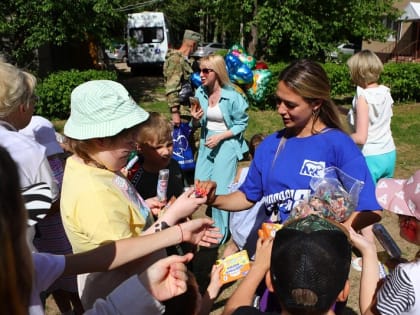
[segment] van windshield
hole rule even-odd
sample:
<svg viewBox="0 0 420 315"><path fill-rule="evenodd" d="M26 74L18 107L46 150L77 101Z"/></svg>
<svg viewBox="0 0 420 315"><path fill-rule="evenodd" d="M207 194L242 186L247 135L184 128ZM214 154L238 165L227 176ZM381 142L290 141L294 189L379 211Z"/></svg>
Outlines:
<svg viewBox="0 0 420 315"><path fill-rule="evenodd" d="M136 40L138 44L147 43L159 43L163 42L164 38L164 32L163 27L143 27L139 28L131 28L129 31L129 35Z"/></svg>

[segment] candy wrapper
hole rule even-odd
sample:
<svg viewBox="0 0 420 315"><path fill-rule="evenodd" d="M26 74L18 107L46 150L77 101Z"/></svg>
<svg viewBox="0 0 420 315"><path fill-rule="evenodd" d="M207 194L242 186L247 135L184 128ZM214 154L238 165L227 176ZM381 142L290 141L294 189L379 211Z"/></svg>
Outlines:
<svg viewBox="0 0 420 315"><path fill-rule="evenodd" d="M236 253L216 261L216 265L222 264L223 267L220 273L220 280L222 284L224 284L243 278L247 274L250 269L250 263L248 255L246 250L243 250Z"/></svg>
<svg viewBox="0 0 420 315"><path fill-rule="evenodd" d="M283 226L284 225L277 223L266 222L262 223L261 229L258 230L258 234L259 238L266 239L270 238L274 238L277 231L281 229Z"/></svg>
<svg viewBox="0 0 420 315"><path fill-rule="evenodd" d="M310 184L313 194L310 196L308 201L303 201L294 208L291 213L290 218L296 218L305 217L310 214L315 214L340 222L346 221L358 204L358 196L365 182L353 178L336 167L325 168L324 176L311 179Z"/></svg>

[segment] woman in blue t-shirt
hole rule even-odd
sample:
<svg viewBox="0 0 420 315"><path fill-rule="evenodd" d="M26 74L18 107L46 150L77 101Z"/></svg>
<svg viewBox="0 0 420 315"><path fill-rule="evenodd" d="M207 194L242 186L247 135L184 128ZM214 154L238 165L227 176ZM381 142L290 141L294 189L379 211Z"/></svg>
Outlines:
<svg viewBox="0 0 420 315"><path fill-rule="evenodd" d="M364 183L359 195L355 211L344 223L352 226L357 230L380 219L381 208L375 197L375 187L364 158L359 149L354 142L343 130L337 109L330 96L330 84L326 73L319 63L308 60L301 60L291 64L281 72L275 95L277 107L277 111L282 119L284 128L265 138L256 151L246 179L238 191L225 195L215 195L214 191L215 183L209 182L202 182L197 184L208 191L208 203L220 209L231 211L238 211L252 207L258 200L263 200L267 210L272 211L277 221L284 222L289 216L292 209L302 201L307 201L312 192L309 181L313 178L323 177L325 168L335 167L354 178ZM358 216L362 211L365 216Z"/></svg>

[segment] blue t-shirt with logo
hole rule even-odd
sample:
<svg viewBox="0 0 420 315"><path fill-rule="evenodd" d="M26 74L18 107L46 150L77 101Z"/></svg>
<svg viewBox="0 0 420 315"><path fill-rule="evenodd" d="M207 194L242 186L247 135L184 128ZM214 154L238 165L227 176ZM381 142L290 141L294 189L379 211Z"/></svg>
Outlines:
<svg viewBox="0 0 420 315"><path fill-rule="evenodd" d="M302 200L307 201L311 193L310 182L312 177L322 177L325 167L336 167L354 178L365 182L359 196L356 211L377 210L382 209L375 198L375 186L363 155L352 139L344 133L336 129L326 129L324 132L304 138L292 137L281 143L284 130L272 134L264 139L257 149L246 179L239 189L245 194L248 200L255 201L263 200L268 210L277 211L280 223L287 219L292 209Z"/></svg>

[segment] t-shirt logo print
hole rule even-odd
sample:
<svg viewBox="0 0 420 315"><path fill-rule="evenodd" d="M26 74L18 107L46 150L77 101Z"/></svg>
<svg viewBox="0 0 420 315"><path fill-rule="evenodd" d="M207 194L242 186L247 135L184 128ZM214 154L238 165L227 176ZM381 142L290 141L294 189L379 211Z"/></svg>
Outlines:
<svg viewBox="0 0 420 315"><path fill-rule="evenodd" d="M314 177L321 178L324 176L325 162L321 161L317 161L305 160L304 161L300 170L300 175Z"/></svg>

